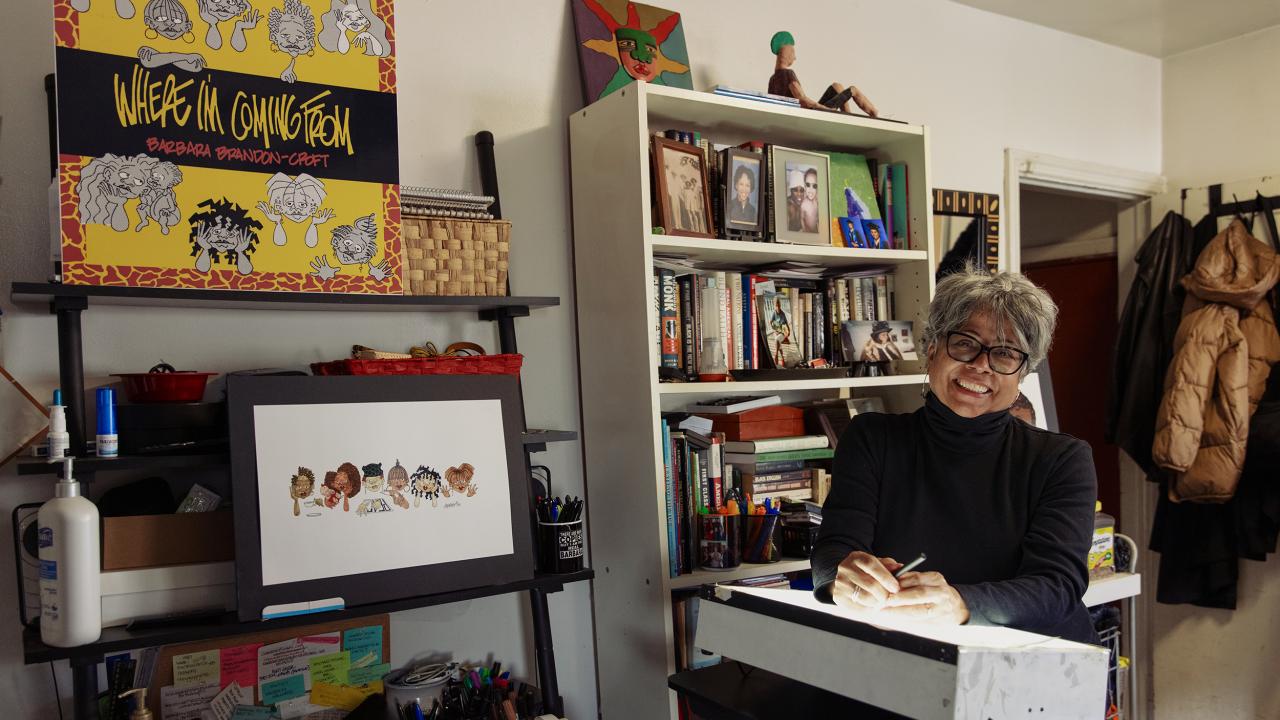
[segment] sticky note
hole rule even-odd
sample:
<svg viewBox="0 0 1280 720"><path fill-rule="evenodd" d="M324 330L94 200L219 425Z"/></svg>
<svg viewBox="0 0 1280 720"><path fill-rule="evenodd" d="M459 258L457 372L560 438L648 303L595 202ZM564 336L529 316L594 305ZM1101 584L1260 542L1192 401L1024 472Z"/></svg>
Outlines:
<svg viewBox="0 0 1280 720"><path fill-rule="evenodd" d="M346 650L342 652L310 657L310 670L312 684L319 683L325 683L337 685L348 685L348 673L350 665L349 654Z"/></svg>
<svg viewBox="0 0 1280 720"><path fill-rule="evenodd" d="M355 709L369 693L365 693L361 689L318 682L313 684L311 692L311 703L315 705L337 708L349 711Z"/></svg>
<svg viewBox="0 0 1280 720"><path fill-rule="evenodd" d="M237 683L233 681L222 690L210 703L210 710L214 720L230 720L236 705L253 705L253 687L242 687Z"/></svg>
<svg viewBox="0 0 1280 720"><path fill-rule="evenodd" d="M274 715L274 709L270 707L247 705L239 705L234 708L229 720L270 720Z"/></svg>
<svg viewBox="0 0 1280 720"><path fill-rule="evenodd" d="M381 625L350 629L343 633L343 649L347 650L350 654L351 667L356 668L380 664L383 657L383 629Z"/></svg>
<svg viewBox="0 0 1280 720"><path fill-rule="evenodd" d="M275 706L276 711L282 720L293 720L297 718L307 717L312 715L325 709L320 706L311 704L309 693L300 697L289 700L279 702Z"/></svg>
<svg viewBox="0 0 1280 720"><path fill-rule="evenodd" d="M214 683L209 685L166 686L161 688L161 717L167 720L199 720L202 712L210 707L210 703L219 691L218 685Z"/></svg>
<svg viewBox="0 0 1280 720"><path fill-rule="evenodd" d="M173 681L175 686L182 686L218 684L220 679L219 656L219 651L215 649L201 652L172 656L173 670Z"/></svg>
<svg viewBox="0 0 1280 720"><path fill-rule="evenodd" d="M347 684L352 685L362 685L381 680L390 670L390 663L385 663L381 664L357 668L353 667L348 672Z"/></svg>
<svg viewBox="0 0 1280 720"><path fill-rule="evenodd" d="M257 674L257 662L258 652L261 643L219 649L220 684L224 687L234 682L243 688L250 688L258 683Z"/></svg>
<svg viewBox="0 0 1280 720"><path fill-rule="evenodd" d="M305 682L302 675L294 675L265 683L261 687L261 693L262 701L268 705L273 705L278 702L298 697L306 693Z"/></svg>

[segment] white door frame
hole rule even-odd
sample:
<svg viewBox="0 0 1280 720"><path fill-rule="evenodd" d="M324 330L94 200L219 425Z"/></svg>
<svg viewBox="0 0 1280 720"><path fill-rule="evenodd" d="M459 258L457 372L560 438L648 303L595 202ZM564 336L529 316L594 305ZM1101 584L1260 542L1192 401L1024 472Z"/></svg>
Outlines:
<svg viewBox="0 0 1280 720"><path fill-rule="evenodd" d="M1020 185L1027 185L1137 201L1165 192L1166 180L1162 175L1074 160L1007 147L1005 151L1005 174L1002 224L1004 231L999 252L999 269L1003 271L1021 269L1020 234ZM1127 294L1127 284L1120 295Z"/></svg>

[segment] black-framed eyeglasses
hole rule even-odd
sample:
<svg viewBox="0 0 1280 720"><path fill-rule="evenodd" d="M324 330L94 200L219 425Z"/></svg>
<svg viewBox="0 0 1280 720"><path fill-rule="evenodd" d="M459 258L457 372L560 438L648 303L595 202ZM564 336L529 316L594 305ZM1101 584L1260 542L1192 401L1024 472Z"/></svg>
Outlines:
<svg viewBox="0 0 1280 720"><path fill-rule="evenodd" d="M983 353L987 354L989 367L998 374L1011 375L1018 373L1026 362L1029 354L1019 349L1006 346L987 346L970 334L960 331L953 331L947 334L946 343L947 354L953 359L959 362L972 362Z"/></svg>

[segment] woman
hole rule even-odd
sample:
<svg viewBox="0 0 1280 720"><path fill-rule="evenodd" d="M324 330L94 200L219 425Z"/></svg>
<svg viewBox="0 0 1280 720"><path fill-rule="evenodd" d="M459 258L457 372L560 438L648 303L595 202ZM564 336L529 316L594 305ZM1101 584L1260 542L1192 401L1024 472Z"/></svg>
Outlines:
<svg viewBox="0 0 1280 720"><path fill-rule="evenodd" d="M1018 382L1046 356L1058 310L1048 295L1021 275L1008 273L993 275L970 268L939 281L924 335L928 377L925 407L909 415L860 414L854 418L838 443L832 490L824 506L824 521L812 557L816 596L862 612L947 624L1002 625L1083 642L1097 641L1081 598L1087 586L1086 556L1091 542L1096 483L1089 445L1069 436L1043 431L1014 419L1008 411L1019 394ZM920 570L895 579L892 573L922 552L928 556Z"/></svg>
<svg viewBox="0 0 1280 720"><path fill-rule="evenodd" d="M733 185L735 192L733 200L730 204L729 217L730 223L754 226L758 225L758 210L756 205L750 201L754 189L755 173L745 165L740 165L734 173Z"/></svg>
<svg viewBox="0 0 1280 720"><path fill-rule="evenodd" d="M884 362L896 360L901 360L904 356L893 340L891 325L886 321L877 321L873 324L871 334L863 348L860 359L865 362Z"/></svg>

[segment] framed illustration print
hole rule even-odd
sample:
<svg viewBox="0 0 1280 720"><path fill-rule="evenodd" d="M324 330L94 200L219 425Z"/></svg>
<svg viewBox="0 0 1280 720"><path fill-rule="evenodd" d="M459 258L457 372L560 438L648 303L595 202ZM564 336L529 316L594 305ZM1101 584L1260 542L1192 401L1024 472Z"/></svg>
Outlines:
<svg viewBox="0 0 1280 720"><path fill-rule="evenodd" d="M771 167L774 184L773 201L775 221L775 240L779 242L813 245L830 245L832 225L829 212L829 161L827 155L774 146Z"/></svg>
<svg viewBox="0 0 1280 720"><path fill-rule="evenodd" d="M760 232L763 228L763 194L761 190L764 167L763 154L733 148L724 151L724 186L723 191L724 227L727 231Z"/></svg>
<svg viewBox="0 0 1280 720"><path fill-rule="evenodd" d="M388 376L298 377L232 375L227 384L231 439L238 609L241 621L353 606L529 579L534 568L517 378L506 376Z"/></svg>
<svg viewBox="0 0 1280 720"><path fill-rule="evenodd" d="M704 156L699 147L659 137L653 137L653 168L655 182L658 222L667 235L709 238L714 238L711 207Z"/></svg>

